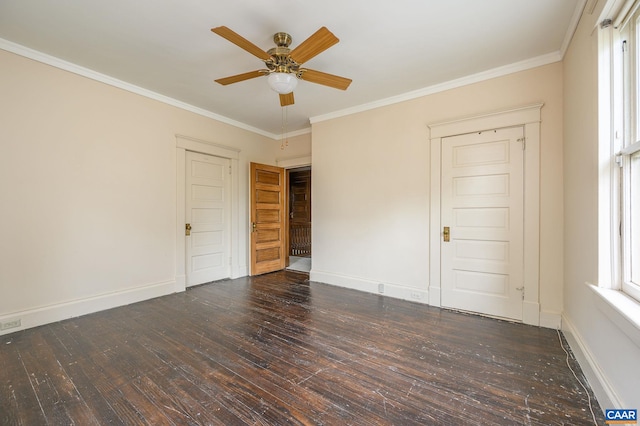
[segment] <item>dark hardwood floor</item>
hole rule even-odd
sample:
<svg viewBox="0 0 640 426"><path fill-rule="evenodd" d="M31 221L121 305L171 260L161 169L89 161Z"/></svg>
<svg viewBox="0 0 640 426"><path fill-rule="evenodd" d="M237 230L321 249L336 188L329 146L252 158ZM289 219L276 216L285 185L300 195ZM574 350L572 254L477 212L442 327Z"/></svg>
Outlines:
<svg viewBox="0 0 640 426"><path fill-rule="evenodd" d="M26 425L163 424L222 425L497 425L593 425L587 394L569 369L557 331L453 312L432 307L316 283L309 283L307 274L280 272L257 277L221 281L192 288L185 292L11 334L0 337L0 423ZM590 395L598 424L605 424L600 407ZM572 355L569 361L581 382L587 383Z"/></svg>

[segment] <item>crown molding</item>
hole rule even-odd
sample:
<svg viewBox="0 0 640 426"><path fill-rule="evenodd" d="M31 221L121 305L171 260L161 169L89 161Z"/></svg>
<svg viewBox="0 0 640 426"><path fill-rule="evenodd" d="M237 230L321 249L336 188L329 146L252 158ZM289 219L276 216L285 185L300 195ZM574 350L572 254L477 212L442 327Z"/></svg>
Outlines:
<svg viewBox="0 0 640 426"><path fill-rule="evenodd" d="M274 134L232 119L172 98L92 70L18 44L4 39L0 38L0 49L67 71L102 83L128 91L181 109L254 133L276 140L280 140L280 135Z"/></svg>
<svg viewBox="0 0 640 426"><path fill-rule="evenodd" d="M587 4L587 0L580 0L577 4L572 17L564 39L560 49L560 53L562 58L564 58L564 56L576 31L583 13L586 10L590 15L593 11L596 2L588 8L586 8Z"/></svg>
<svg viewBox="0 0 640 426"><path fill-rule="evenodd" d="M310 118L311 124L346 116L370 110L403 102L430 95L476 83L549 64L562 61L562 57L561 52L557 51L549 54L540 56L475 74L399 95L357 106Z"/></svg>
<svg viewBox="0 0 640 426"><path fill-rule="evenodd" d="M218 121L274 140L280 140L283 135L272 133L172 98L72 63L1 38L0 39L0 49L79 75L106 84ZM558 51L552 53L457 79L402 94L353 107L309 118L311 124L317 123L407 101L502 76L561 61L564 51ZM287 133L288 138L311 133L311 126L303 129ZM574 18L576 27L581 15L576 12ZM578 8L581 13L585 3L583 0ZM565 41L567 45L571 38L569 35ZM573 34L575 27L567 33Z"/></svg>

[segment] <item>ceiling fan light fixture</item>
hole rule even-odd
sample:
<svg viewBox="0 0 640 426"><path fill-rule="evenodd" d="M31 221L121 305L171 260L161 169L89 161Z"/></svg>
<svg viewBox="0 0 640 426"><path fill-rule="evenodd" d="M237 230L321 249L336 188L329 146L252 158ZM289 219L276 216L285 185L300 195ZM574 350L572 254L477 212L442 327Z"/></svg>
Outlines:
<svg viewBox="0 0 640 426"><path fill-rule="evenodd" d="M288 94L292 92L296 87L298 83L298 80L295 74L291 73L279 72L272 72L268 77L268 83L272 90L280 94Z"/></svg>

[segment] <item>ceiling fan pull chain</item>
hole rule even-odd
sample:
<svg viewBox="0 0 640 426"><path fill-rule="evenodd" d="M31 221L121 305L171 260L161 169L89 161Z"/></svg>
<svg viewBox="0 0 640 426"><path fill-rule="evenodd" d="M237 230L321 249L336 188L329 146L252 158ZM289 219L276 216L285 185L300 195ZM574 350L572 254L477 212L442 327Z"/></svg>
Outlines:
<svg viewBox="0 0 640 426"><path fill-rule="evenodd" d="M285 134L285 147L288 146L288 106L285 106L285 130L284 128Z"/></svg>
<svg viewBox="0 0 640 426"><path fill-rule="evenodd" d="M288 136L287 132L288 120L288 106L283 106L281 109L281 118L282 122L281 133L281 150L284 150L287 145L288 147Z"/></svg>

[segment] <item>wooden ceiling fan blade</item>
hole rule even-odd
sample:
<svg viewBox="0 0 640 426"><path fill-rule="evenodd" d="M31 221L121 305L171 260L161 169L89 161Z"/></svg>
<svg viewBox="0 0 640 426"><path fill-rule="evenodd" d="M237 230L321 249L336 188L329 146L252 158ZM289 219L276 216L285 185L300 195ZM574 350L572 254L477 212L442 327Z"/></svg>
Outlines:
<svg viewBox="0 0 640 426"><path fill-rule="evenodd" d="M294 60L296 63L301 64L307 61L332 46L339 42L339 39L325 27L322 27L290 52L290 58Z"/></svg>
<svg viewBox="0 0 640 426"><path fill-rule="evenodd" d="M268 60L272 57L266 52L254 44L225 26L219 26L221 27L212 28L211 31L226 39L232 43L236 45L257 57L263 60Z"/></svg>
<svg viewBox="0 0 640 426"><path fill-rule="evenodd" d="M307 81L323 85L342 90L346 90L349 86L352 80L347 78L334 75L318 71L309 69L301 69L301 79Z"/></svg>
<svg viewBox="0 0 640 426"><path fill-rule="evenodd" d="M286 94L281 94L279 95L280 99L280 103L282 107L295 104L294 103L294 95L293 92Z"/></svg>
<svg viewBox="0 0 640 426"><path fill-rule="evenodd" d="M262 70L255 70L257 71L252 71L244 73L215 80L218 84L226 85L243 81L263 76L268 71Z"/></svg>

